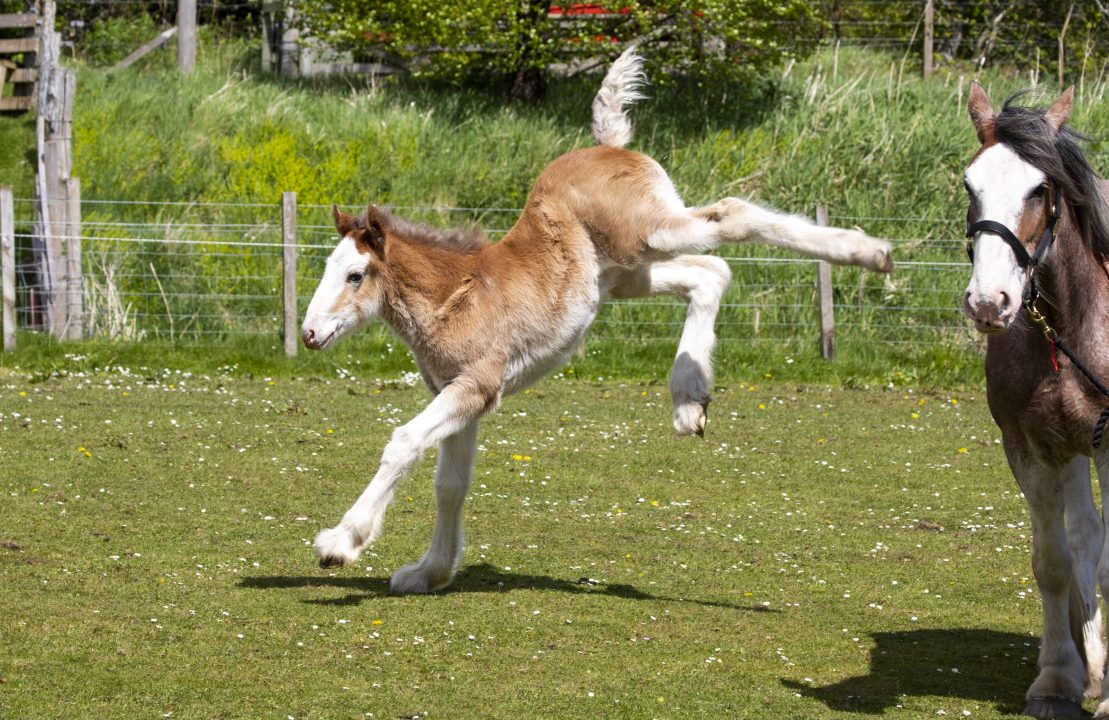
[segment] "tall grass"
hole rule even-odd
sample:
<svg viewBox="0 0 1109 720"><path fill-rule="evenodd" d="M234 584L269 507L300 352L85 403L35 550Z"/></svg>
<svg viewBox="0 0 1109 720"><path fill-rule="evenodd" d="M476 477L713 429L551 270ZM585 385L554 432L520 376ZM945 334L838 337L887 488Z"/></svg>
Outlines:
<svg viewBox="0 0 1109 720"><path fill-rule="evenodd" d="M294 81L253 73L241 52L224 48L191 76L181 78L163 62L117 75L81 68L75 125L75 173L82 178L84 198L117 200L122 204L87 206L85 220L147 223L167 226L167 235L217 240L203 225L242 225L250 239L276 237L276 205L283 190L298 192L303 243L331 243L327 208L334 202L353 208L368 201L393 206L406 216L440 225L478 224L495 239L511 225L537 173L562 151L589 144L589 105L598 77L574 77L555 82L543 107L507 106L499 88L448 87L397 80ZM905 261L958 262L964 205L959 178L977 143L964 111L971 73L952 69L925 82L895 57L860 50L826 51L787 69L757 88L719 87L705 93L674 85L655 87L634 112L639 134L633 146L658 158L690 204L710 202L726 194L748 196L783 210L809 215L817 202L829 204L833 225L860 225L871 234L893 238L902 271L887 279L839 268L836 281L841 340L866 344L908 342L976 347L977 339L959 326L956 309L963 273L915 273ZM816 317L813 273L803 266L735 261L735 278L721 320L744 331L723 341L746 344L752 336L780 341L811 333ZM136 311L154 319L164 314L158 278L181 278L198 295L272 293L278 270L272 253L246 250L213 281L196 246L166 246L153 259L116 248L119 275L144 291ZM593 336L613 341L677 335L682 308L651 302L608 306ZM1105 77L1083 83L1072 124L1099 136L1109 127ZM233 317L228 307L190 307L193 331L217 334ZM1027 86L1030 77L992 72L979 77L997 104L1011 91ZM317 249L304 262L302 287L311 287L323 260ZM762 247L723 249L731 258L778 256ZM272 203L271 220L258 220L258 208L230 207L218 203ZM1093 147L1095 168L1106 166L1101 145ZM127 204L184 200L193 206ZM154 333L171 330L152 319Z"/></svg>

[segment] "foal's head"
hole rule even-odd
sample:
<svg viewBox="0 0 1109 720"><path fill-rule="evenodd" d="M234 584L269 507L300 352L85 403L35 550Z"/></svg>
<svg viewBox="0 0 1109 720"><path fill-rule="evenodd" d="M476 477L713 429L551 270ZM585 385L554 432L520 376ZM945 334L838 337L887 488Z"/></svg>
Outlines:
<svg viewBox="0 0 1109 720"><path fill-rule="evenodd" d="M333 217L341 240L328 259L323 276L308 308L302 327L302 339L307 348L322 349L331 345L355 330L373 321L379 315L383 291L382 278L387 217L371 204L360 218L348 215L333 206Z"/></svg>
<svg viewBox="0 0 1109 720"><path fill-rule="evenodd" d="M1024 107L1012 103L1021 93L1010 96L996 116L984 91L978 83L972 83L968 107L981 147L965 172L964 183L969 196L968 229L976 222L990 220L1007 228L1030 256L1034 256L1054 214L1063 215L1098 255L1109 252L1109 224L1097 178L1079 146L1085 138L1065 125L1073 106L1073 87L1064 92L1048 110ZM1016 252L998 231L981 228L970 238L974 270L964 297L964 312L982 333L1005 332L1020 311L1029 277ZM1051 246L1045 242L1042 260L1046 263L1052 254Z"/></svg>

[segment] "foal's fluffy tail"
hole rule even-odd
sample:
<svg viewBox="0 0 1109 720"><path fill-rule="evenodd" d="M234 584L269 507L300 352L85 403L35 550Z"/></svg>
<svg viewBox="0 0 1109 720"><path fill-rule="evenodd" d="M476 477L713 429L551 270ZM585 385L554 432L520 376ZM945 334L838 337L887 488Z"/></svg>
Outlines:
<svg viewBox="0 0 1109 720"><path fill-rule="evenodd" d="M642 68L642 57L638 55L637 49L634 45L626 50L611 66L592 104L592 133L596 144L617 147L625 147L631 140L633 135L632 124L625 111L626 106L644 97L638 90L645 80Z"/></svg>

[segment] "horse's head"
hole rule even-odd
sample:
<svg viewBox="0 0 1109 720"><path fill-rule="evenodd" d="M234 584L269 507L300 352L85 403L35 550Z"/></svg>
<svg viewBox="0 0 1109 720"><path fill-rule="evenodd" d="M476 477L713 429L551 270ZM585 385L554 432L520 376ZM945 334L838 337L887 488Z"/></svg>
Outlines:
<svg viewBox="0 0 1109 720"><path fill-rule="evenodd" d="M333 206L333 217L341 240L329 257L323 275L310 303L302 327L302 339L307 348L322 349L334 344L350 333L374 320L380 311L383 288L382 278L387 217L371 204L360 218L348 215Z"/></svg>
<svg viewBox="0 0 1109 720"><path fill-rule="evenodd" d="M1046 255L1050 242L1040 242L1054 231L1053 217L1059 212L1059 174L1052 172L1061 161L1054 151L1055 141L1071 112L1073 104L1073 86L1046 112L1006 105L1000 117L995 115L985 92L976 81L971 87L968 107L981 147L964 173L964 183L969 196L968 220L968 246L973 262L972 275L965 294L963 309L979 331L985 333L1003 332L1009 327L1021 308L1029 277L1025 263L1028 258Z"/></svg>

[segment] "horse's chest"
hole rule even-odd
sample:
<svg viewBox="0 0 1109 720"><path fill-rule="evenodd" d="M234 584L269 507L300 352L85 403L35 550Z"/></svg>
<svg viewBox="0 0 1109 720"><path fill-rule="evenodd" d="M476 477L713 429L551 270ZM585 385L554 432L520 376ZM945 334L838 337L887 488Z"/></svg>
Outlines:
<svg viewBox="0 0 1109 720"><path fill-rule="evenodd" d="M1052 457L1062 463L1075 455L1089 453L1092 425L1089 416L1088 400L1074 368L1066 367L1063 372L1055 372L1053 368L1046 372L1014 372L1011 365L992 363L988 354L987 361L987 395L991 413L1008 441L1019 437L1023 444L1034 449L1043 457Z"/></svg>

